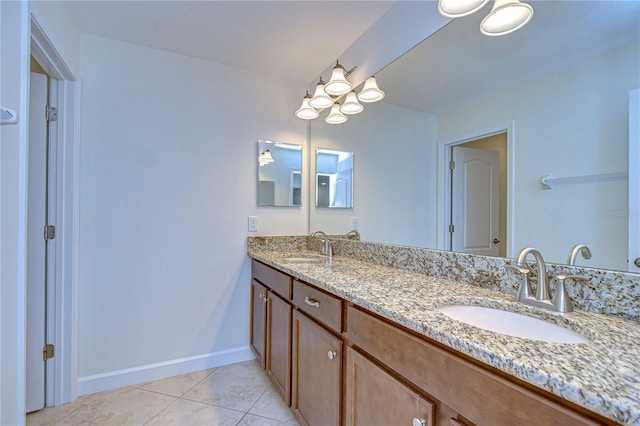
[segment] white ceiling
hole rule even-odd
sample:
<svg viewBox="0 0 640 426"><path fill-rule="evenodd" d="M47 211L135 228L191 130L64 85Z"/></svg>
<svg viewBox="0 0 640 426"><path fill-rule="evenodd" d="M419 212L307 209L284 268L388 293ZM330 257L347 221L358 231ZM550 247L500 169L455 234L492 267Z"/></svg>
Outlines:
<svg viewBox="0 0 640 426"><path fill-rule="evenodd" d="M101 36L274 75L308 84L323 70L334 61L393 5L396 1L182 1L70 1L69 5L80 31Z"/></svg>

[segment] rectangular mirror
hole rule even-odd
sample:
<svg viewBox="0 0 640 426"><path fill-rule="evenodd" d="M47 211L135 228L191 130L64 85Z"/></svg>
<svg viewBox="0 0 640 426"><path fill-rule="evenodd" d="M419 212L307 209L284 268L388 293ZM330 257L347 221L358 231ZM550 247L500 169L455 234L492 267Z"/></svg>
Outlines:
<svg viewBox="0 0 640 426"><path fill-rule="evenodd" d="M353 208L353 152L340 151L321 148L316 149L316 207L327 208Z"/></svg>
<svg viewBox="0 0 640 426"><path fill-rule="evenodd" d="M258 206L301 206L302 202L302 145L264 140L258 140Z"/></svg>

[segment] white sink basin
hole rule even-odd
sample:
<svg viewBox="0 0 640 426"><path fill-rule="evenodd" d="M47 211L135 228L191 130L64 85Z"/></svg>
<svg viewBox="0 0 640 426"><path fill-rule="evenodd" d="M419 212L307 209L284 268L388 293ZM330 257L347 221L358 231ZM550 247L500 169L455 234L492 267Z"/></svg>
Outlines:
<svg viewBox="0 0 640 426"><path fill-rule="evenodd" d="M479 328L506 335L528 339L547 342L576 344L589 342L589 339L573 331L549 322L513 312L479 306L459 305L439 307L438 310L451 318Z"/></svg>

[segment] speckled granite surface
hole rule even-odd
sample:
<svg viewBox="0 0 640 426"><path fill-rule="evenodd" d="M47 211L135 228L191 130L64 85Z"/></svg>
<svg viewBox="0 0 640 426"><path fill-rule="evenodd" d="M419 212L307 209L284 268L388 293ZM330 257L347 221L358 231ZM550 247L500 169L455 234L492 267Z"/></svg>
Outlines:
<svg viewBox="0 0 640 426"><path fill-rule="evenodd" d="M439 272L447 278L430 277L419 266L413 270L406 266L422 261L415 251L395 249L403 254L390 256L379 243L362 251L371 256L380 256L404 267L389 267L353 257L337 255L329 262L323 259L313 262L287 262L286 257L317 253L305 250L304 237L282 237L277 241L253 236L259 240L249 241L248 252L250 256L302 280L313 284L507 373L622 424L640 425L640 327L638 323L613 316L584 311L560 314L514 303L511 292L498 292L504 285L486 288L476 282L505 276L501 259L472 256L461 260L457 254L439 252L444 257L452 255L458 259L431 261L442 262ZM566 344L539 342L493 333L453 320L436 310L441 306L461 303L500 308L544 319L573 330L592 340L586 344ZM461 284L457 278L462 275L476 285ZM638 303L636 298L628 303ZM429 262L423 267L432 267Z"/></svg>

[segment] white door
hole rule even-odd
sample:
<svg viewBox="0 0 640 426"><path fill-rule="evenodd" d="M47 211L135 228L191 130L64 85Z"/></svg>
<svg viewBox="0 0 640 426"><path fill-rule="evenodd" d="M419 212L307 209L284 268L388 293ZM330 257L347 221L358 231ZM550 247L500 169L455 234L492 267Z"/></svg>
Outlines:
<svg viewBox="0 0 640 426"><path fill-rule="evenodd" d="M640 88L630 92L629 109L629 200L628 223L629 228L628 255L628 268L630 272L640 272Z"/></svg>
<svg viewBox="0 0 640 426"><path fill-rule="evenodd" d="M452 223L451 242L451 250L458 252L482 255L499 256L499 182L500 178L499 161L499 152L455 146L452 149L452 159L455 165L452 171L451 214Z"/></svg>
<svg viewBox="0 0 640 426"><path fill-rule="evenodd" d="M45 407L45 362L43 358L43 349L45 342L46 243L44 239L44 228L46 224L47 158L47 125L45 113L47 102L47 76L31 72L29 108L29 138L27 188L28 193L27 204L27 313L26 336L26 408L28 413Z"/></svg>

